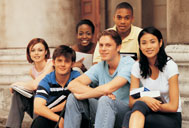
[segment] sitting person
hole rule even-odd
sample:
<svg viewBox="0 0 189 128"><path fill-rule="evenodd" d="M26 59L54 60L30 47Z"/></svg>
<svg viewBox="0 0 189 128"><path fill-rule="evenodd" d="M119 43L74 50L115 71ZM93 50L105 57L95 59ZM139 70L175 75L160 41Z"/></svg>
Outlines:
<svg viewBox="0 0 189 128"><path fill-rule="evenodd" d="M35 118L32 124L31 128L51 128L55 127L59 119L59 115L65 105L67 97L68 96L70 92L67 88L68 83L80 75L80 73L72 70L72 66L74 63L76 58L74 49L64 45L60 45L60 46L56 48L53 54L53 60L52 60L54 67L54 71L49 74L45 76L45 78L41 80L38 86L35 97L34 102L34 110L35 114L39 115L39 116ZM64 119L61 116L60 120L59 125L58 123L59 128L63 128Z"/></svg>
<svg viewBox="0 0 189 128"><path fill-rule="evenodd" d="M128 103L129 103L130 74L131 68L135 61L129 56L125 57L121 57L119 53L121 46L121 38L117 32L113 30L104 30L99 37L99 52L103 61L97 64L93 65L90 69L80 76L69 83L68 88L73 94L69 95L67 100L66 107L64 122L64 128L80 128L81 124L82 117L85 116L94 123L96 128L108 128L121 127L124 115L129 109ZM95 87L90 87L91 83L94 85L98 85Z"/></svg>
<svg viewBox="0 0 189 128"><path fill-rule="evenodd" d="M179 89L178 76L179 74L177 65L171 58L166 55L164 48L164 44L162 35L160 31L153 27L149 27L142 30L139 35L138 39L140 51L140 60L135 63L132 68L131 75L131 85L130 90L135 88L139 88L140 80L144 86L150 90L160 91L161 95L166 101L166 103L162 103L162 102L154 98L147 96L142 97L135 99L130 95L129 104L132 110L125 114L123 125L123 128L181 128L181 124L182 120L181 115L181 103L179 93Z"/></svg>
<svg viewBox="0 0 189 128"><path fill-rule="evenodd" d="M41 75L39 74L42 74L50 64L49 57L50 59L50 53L49 48L45 40L44 40L40 38L33 38L29 43L26 50L27 58L28 62L33 64L32 68L31 68L29 73L32 78L35 79ZM15 128L19 128L21 127L24 116L25 111L26 112L31 116L29 117L33 118L33 96L32 98L28 98L15 91L14 92L12 88L10 88L10 90L13 94L12 99L10 110L6 124L6 127ZM36 87L30 86L25 86L25 84L23 85L24 82L17 82L12 84L13 85L17 85L22 86L22 84L24 88L31 90L35 90ZM16 114L16 118L15 116Z"/></svg>
<svg viewBox="0 0 189 128"><path fill-rule="evenodd" d="M78 67L79 68L84 72L89 69L92 65L92 59L96 44L97 43L93 43L92 41L95 30L95 28L93 24L90 20L84 19L79 22L76 27L77 39L78 42L75 45L71 46L76 52L76 58L77 62L74 65L74 67Z"/></svg>
<svg viewBox="0 0 189 128"><path fill-rule="evenodd" d="M138 35L142 29L133 25L132 24L134 20L134 13L133 8L129 3L125 2L121 2L116 6L115 13L113 19L113 20L115 24L113 28L108 28L111 29L112 29L118 32L121 37L122 40L120 52L134 53L137 54L137 59L139 59L139 51L138 40L137 42ZM101 61L101 57L99 51L99 43L97 43L95 50L93 59L93 63L97 63Z"/></svg>

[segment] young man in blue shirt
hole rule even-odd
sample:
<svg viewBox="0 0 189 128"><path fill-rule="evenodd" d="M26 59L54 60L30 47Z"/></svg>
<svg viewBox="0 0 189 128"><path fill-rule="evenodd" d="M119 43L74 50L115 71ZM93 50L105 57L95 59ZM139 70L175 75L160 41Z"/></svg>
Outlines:
<svg viewBox="0 0 189 128"><path fill-rule="evenodd" d="M121 127L124 115L129 109L128 105L129 101L130 75L131 68L134 62L134 60L130 57L121 57L119 53L121 46L121 38L118 33L114 30L106 30L101 33L99 40L99 52L101 56L102 61L97 64L93 66L86 72L82 75L69 83L68 88L73 94L70 94L67 100L65 116L64 128L80 128L81 123L82 115L84 115L89 118L91 118L92 122L95 122L95 128L108 128ZM93 85L93 87L87 86L89 85Z"/></svg>
<svg viewBox="0 0 189 128"><path fill-rule="evenodd" d="M53 54L53 60L52 60L54 67L54 71L47 75L40 82L37 89L36 94L34 101L34 110L35 114L39 115L33 122L31 127L34 128L50 128L55 127L55 126L59 119L59 113L61 112L65 105L67 97L68 96L70 92L67 88L67 84L68 85L70 81L74 79L80 75L80 73L76 71L72 71L72 66L75 61L76 58L75 51L69 47L64 45L60 45L60 46L56 48ZM59 124L59 128L63 128L64 119L61 116Z"/></svg>

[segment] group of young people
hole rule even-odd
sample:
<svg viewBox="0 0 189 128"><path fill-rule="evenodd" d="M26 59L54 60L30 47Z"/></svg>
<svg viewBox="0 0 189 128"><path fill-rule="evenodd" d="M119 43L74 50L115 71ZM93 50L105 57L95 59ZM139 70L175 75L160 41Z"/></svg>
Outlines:
<svg viewBox="0 0 189 128"><path fill-rule="evenodd" d="M17 128L21 127L25 111L34 119L31 128L51 128L57 126L60 128L80 128L84 117L88 119L91 127L100 128L147 128L151 127L156 128L181 128L182 119L181 114L181 103L179 93L178 75L179 75L177 64L165 53L163 38L161 32L154 27L149 27L142 29L132 25L133 19L133 8L128 2L122 2L116 6L114 17L115 26L100 33L98 39L97 45L92 42L95 29L93 23L89 20L82 20L77 24L76 29L78 43L70 47L65 45L61 45L56 48L53 53L52 60L50 59L50 54L48 46L44 39L36 38L31 40L27 47L27 60L34 65L29 73L34 80L27 82L19 82L15 83L23 86L26 88L36 90L34 98L27 98L16 92L11 89L13 95L11 107L6 125L6 127ZM141 87L141 85L151 90L159 90L167 102L163 104L158 100L151 97L143 97L136 99L132 98L129 94L130 90ZM78 52L89 54L93 54L93 61L94 65L87 69L83 62L85 58L76 61ZM138 60L136 61L129 56L121 56L119 52L131 52L137 53ZM74 69L74 66L82 70L83 74ZM64 108L65 110L64 114L61 113Z"/></svg>

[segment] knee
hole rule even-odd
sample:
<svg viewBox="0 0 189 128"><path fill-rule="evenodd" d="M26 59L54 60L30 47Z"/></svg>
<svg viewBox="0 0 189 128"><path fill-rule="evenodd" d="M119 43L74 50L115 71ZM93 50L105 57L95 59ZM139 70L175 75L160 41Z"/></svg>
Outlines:
<svg viewBox="0 0 189 128"><path fill-rule="evenodd" d="M132 112L137 112L135 113L140 112L144 115L146 115L150 110L146 103L142 101L136 101L134 105L133 106Z"/></svg>
<svg viewBox="0 0 189 128"><path fill-rule="evenodd" d="M98 101L98 105L111 105L112 103L112 99L111 99L107 96L101 96Z"/></svg>
<svg viewBox="0 0 189 128"><path fill-rule="evenodd" d="M66 102L66 106L70 107L70 106L74 105L72 104L75 103L77 100L73 94L71 93L68 97Z"/></svg>

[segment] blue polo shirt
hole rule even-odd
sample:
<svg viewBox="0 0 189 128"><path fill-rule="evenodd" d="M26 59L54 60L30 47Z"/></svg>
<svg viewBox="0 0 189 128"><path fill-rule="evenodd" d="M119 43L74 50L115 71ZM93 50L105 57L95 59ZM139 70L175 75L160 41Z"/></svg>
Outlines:
<svg viewBox="0 0 189 128"><path fill-rule="evenodd" d="M70 93L70 92L67 88L67 86L71 80L72 80L78 77L79 75L80 77L80 73L77 71L71 71L70 77L65 86L64 87L64 88L56 82L56 80L55 71L52 72L45 76L45 78L43 78L40 82L38 86L38 89L37 89L35 97L39 97L44 99L48 102L47 103L46 105L50 108L51 108L63 102L67 97Z"/></svg>

